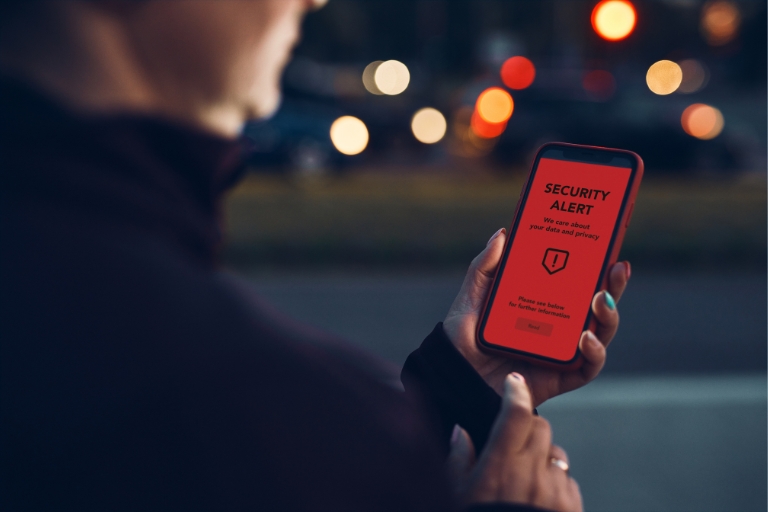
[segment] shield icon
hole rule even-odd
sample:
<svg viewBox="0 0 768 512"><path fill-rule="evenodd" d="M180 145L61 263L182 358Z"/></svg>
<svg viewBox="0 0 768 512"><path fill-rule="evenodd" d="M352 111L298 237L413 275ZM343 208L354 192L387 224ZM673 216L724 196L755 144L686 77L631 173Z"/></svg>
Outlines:
<svg viewBox="0 0 768 512"><path fill-rule="evenodd" d="M549 274L553 274L562 270L566 267L569 255L569 252L560 249L548 248L545 252L542 264Z"/></svg>

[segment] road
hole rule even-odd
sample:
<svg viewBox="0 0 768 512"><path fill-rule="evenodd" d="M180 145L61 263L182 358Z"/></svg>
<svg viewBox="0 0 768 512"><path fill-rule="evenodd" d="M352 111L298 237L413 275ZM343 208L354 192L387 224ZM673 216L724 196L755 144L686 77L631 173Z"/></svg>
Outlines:
<svg viewBox="0 0 768 512"><path fill-rule="evenodd" d="M621 327L610 349L606 373L701 373L766 372L766 275L756 274L666 276L635 271L628 289L620 303ZM454 274L431 276L390 276L306 275L257 276L252 279L262 295L289 315L335 333L400 365L409 354L444 316L460 287L463 275Z"/></svg>
<svg viewBox="0 0 768 512"><path fill-rule="evenodd" d="M691 275L645 274L637 269L619 307L622 317L620 330L609 350L609 361L601 377L587 387L545 403L539 410L554 425L555 441L567 450L588 510L623 511L741 511L766 510L766 278L765 274ZM392 275L293 275L254 275L251 280L264 297L292 317L326 329L399 364L445 314L461 284L462 274L426 276Z"/></svg>

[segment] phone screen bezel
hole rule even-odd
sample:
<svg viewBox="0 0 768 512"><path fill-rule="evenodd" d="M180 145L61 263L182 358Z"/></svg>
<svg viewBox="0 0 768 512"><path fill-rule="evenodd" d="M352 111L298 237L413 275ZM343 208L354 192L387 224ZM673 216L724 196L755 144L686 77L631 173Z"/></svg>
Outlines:
<svg viewBox="0 0 768 512"><path fill-rule="evenodd" d="M493 349L534 358L547 362L565 365L575 362L580 354L577 340L574 356L568 360L563 360L547 357L539 354L519 350L489 342L484 337L485 328L508 259L515 236L527 202L528 196L538 170L539 163L545 152L552 149L562 149L564 153L579 153L579 158L563 159L570 162L587 163L610 166L603 161L608 157L620 157L629 159L631 166L631 171L622 202L615 221L609 245L606 250L600 272L592 296L599 292L617 238L620 234L625 211L633 189L639 166L638 158L634 153L622 150L558 143L549 143L538 149L531 171L520 197L516 215L514 219L488 301L483 313L478 331L478 339L481 345ZM582 332L588 328L593 318L593 313L590 307L583 326Z"/></svg>

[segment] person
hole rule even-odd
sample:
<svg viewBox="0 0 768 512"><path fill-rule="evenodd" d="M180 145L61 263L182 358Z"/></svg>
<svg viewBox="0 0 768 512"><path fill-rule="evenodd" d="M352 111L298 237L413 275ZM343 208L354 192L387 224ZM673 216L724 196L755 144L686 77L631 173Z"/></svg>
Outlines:
<svg viewBox="0 0 768 512"><path fill-rule="evenodd" d="M552 443L550 426L533 409L549 398L584 385L599 373L619 321L616 306L631 272L627 262L610 269L609 290L596 294L592 307L598 322L596 334L584 333L579 343L586 362L580 369L562 373L479 352L473 334L507 235L501 229L472 263L459 293L445 318L409 358L401 372L405 393L392 383L398 374L383 362L314 329L287 320L258 298L244 281L218 265L221 197L242 173L238 135L246 119L269 116L279 105L279 80L305 13L316 5L307 0L17 1L0 5L0 360L0 506L1 510L238 509L435 510L581 510L581 493L567 471L567 454Z"/></svg>

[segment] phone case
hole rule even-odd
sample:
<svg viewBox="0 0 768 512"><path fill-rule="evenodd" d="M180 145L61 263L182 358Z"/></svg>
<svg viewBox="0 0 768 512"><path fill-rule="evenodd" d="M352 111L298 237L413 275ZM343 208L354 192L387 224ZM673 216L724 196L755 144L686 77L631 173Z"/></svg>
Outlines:
<svg viewBox="0 0 768 512"><path fill-rule="evenodd" d="M548 148L553 146L600 151L607 150L616 153L622 153L630 156L637 161L637 166L626 203L619 216L620 224L616 237L608 250L609 256L608 262L600 279L600 290L605 290L608 283L608 274L611 267L617 261L623 242L626 231L630 223L636 198L644 171L644 165L640 156L633 152L626 150L565 143L547 143L540 147L537 152L522 188L509 231L510 234L518 218L524 194L532 177L535 166L539 159L539 155ZM515 359L527 361L537 365L566 370L578 369L583 363L580 350L576 347L576 354L572 360L561 363L531 355L517 353L513 354L506 350L482 342L481 329L490 304L491 294L489 290L478 324L476 335L478 346L484 351ZM590 320L588 330L595 332L596 320L590 309ZM491 289L493 290L500 276L501 264L496 272ZM512 237L508 237L503 254L507 254L511 247Z"/></svg>

